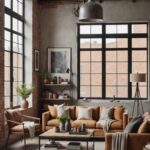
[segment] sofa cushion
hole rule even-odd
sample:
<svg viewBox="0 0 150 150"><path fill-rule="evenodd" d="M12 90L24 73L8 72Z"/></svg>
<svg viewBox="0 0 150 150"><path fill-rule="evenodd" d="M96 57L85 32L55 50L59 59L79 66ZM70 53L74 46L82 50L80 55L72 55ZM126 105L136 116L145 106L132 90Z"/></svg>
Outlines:
<svg viewBox="0 0 150 150"><path fill-rule="evenodd" d="M110 125L110 129L114 129L112 130L117 129L122 129L123 127L122 121L116 121L112 122L112 124ZM96 123L96 128L98 129L102 129L102 125L101 127L100 123Z"/></svg>
<svg viewBox="0 0 150 150"><path fill-rule="evenodd" d="M48 121L47 124L49 126L59 126L60 121L58 120L60 119L52 119Z"/></svg>
<svg viewBox="0 0 150 150"><path fill-rule="evenodd" d="M99 120L106 120L113 119L114 109L113 107L106 107L102 106L100 110L100 116Z"/></svg>
<svg viewBox="0 0 150 150"><path fill-rule="evenodd" d="M117 120L123 120L124 107L122 106L116 106L118 107L114 107L114 119Z"/></svg>
<svg viewBox="0 0 150 150"><path fill-rule="evenodd" d="M56 118L57 116L57 111L56 107L49 105L48 106L48 110L49 108L50 115L52 118Z"/></svg>
<svg viewBox="0 0 150 150"><path fill-rule="evenodd" d="M71 120L75 120L75 116L76 108L75 106L63 106L67 109L69 109L69 112Z"/></svg>
<svg viewBox="0 0 150 150"><path fill-rule="evenodd" d="M80 120L85 120L83 119L88 120L92 120L92 111L93 111L91 107L83 108L85 107L78 107L78 115L77 119Z"/></svg>
<svg viewBox="0 0 150 150"><path fill-rule="evenodd" d="M140 126L137 133L150 133L150 122L148 121L144 121Z"/></svg>
<svg viewBox="0 0 150 150"><path fill-rule="evenodd" d="M71 126L74 128L78 128L79 127L83 124L86 124L84 125L88 128L92 128L92 129L96 127L96 121L94 120L76 120L71 122Z"/></svg>
<svg viewBox="0 0 150 150"><path fill-rule="evenodd" d="M129 124L128 124L124 130L124 132L131 133L136 133L143 120L143 118L141 116L139 117L140 116L133 118Z"/></svg>

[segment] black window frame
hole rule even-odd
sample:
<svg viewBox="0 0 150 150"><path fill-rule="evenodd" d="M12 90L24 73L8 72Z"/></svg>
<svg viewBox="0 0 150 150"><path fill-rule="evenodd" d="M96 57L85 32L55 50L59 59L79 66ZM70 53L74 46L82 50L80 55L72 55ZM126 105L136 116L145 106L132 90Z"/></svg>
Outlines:
<svg viewBox="0 0 150 150"><path fill-rule="evenodd" d="M17 105L19 106L13 106L13 100L14 102L13 97L14 96L13 93L14 88L13 86L14 82L13 71L13 67L14 69L13 63L14 59L13 58L13 54L16 53L17 55L21 55L22 57L22 71L23 69L22 76L22 84L26 83L25 82L25 41L24 43L25 35L25 28L24 30L25 26L25 0L21 0L23 1L21 2L17 0L19 2L17 3L22 3L23 8L22 11L22 15L21 15L18 13L14 11L13 10L13 1L15 0L10 0L11 5L10 6L12 7L8 8L9 7L5 6L5 14L10 16L10 29L5 27L4 25L4 32L7 31L10 33L10 50L3 50L10 53L10 97L9 95L10 99L10 108L16 108L21 106ZM22 53L17 52L13 51L13 34L18 35L16 36L21 36L22 38ZM18 32L13 30L13 18L17 20L17 21L21 21L22 23L22 33ZM7 96L3 95L5 96L3 97L9 97ZM17 67L15 68L20 68L18 67ZM7 109L6 107L5 109ZM4 81L5 83L5 80Z"/></svg>
<svg viewBox="0 0 150 150"><path fill-rule="evenodd" d="M80 51L84 51L85 50L84 49L80 49L80 38L102 38L102 49L101 47L102 55L102 93L102 97L86 97L87 99L100 100L111 99L114 97L106 97L106 51L105 53L106 47L105 48L106 42L106 38L128 38L128 48L119 48L120 50L124 50L126 49L128 52L128 73L127 71L128 77L128 85L127 83L128 91L127 90L128 97L115 97L116 100L128 100L135 99L137 98L132 97L132 92L136 92L134 91L132 91L132 84L130 81L130 73L132 73L132 50L146 50L147 56L147 65L146 69L147 69L146 75L147 73L147 78L146 83L147 93L146 98L141 98L141 100L148 100L148 87L149 89L148 78L149 73L148 70L148 61L149 63L148 54L148 43L149 35L148 31L149 27L149 23L147 22L121 22L117 23L116 22L112 23L78 23L77 26L77 67L77 71L78 73L77 78L78 76L77 85L77 93L78 99L82 99L85 97L81 97L80 94ZM106 25L128 25L128 34L107 34L105 33L106 29ZM80 26L84 26L82 25L102 25L102 33L101 35L97 34L80 34ZM139 38L139 36L145 38L147 38L147 48L132 48L131 44L131 40L134 36L134 38ZM146 24L147 26L147 33L142 33L136 34L138 33L132 33L132 24ZM101 50L100 49L100 48L98 49L93 49L91 50L97 51ZM86 52L87 51L92 49L91 48L90 47L89 49L85 49ZM110 48L110 50L116 50L116 48ZM107 50L109 49L108 47Z"/></svg>

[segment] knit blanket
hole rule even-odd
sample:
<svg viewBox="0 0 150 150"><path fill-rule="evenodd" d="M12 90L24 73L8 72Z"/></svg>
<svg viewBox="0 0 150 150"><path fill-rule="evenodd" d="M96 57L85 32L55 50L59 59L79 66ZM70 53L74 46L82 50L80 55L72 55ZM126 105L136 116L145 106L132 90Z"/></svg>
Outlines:
<svg viewBox="0 0 150 150"><path fill-rule="evenodd" d="M100 119L98 122L102 127L104 131L104 132L108 132L110 128L110 125L116 120L109 119L105 120L107 119Z"/></svg>
<svg viewBox="0 0 150 150"><path fill-rule="evenodd" d="M128 133L120 132L116 132L118 133L112 133L112 150L127 150L127 143Z"/></svg>
<svg viewBox="0 0 150 150"><path fill-rule="evenodd" d="M24 122L24 127L28 128L29 132L31 138L34 137L35 133L35 123L30 121L24 121L23 124Z"/></svg>

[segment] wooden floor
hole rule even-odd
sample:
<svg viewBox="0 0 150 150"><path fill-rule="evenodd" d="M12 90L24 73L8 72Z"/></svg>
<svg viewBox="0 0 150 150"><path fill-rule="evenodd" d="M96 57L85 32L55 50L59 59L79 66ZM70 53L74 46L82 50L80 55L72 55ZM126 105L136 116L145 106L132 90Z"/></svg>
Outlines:
<svg viewBox="0 0 150 150"><path fill-rule="evenodd" d="M38 150L38 137L36 137L32 139L30 138L28 138L26 142L27 142L27 146L26 150ZM7 149L5 148L2 150L24 150L24 145L23 140L22 142L21 140L17 142L12 144L8 144L8 145ZM104 150L104 142L95 142L95 150ZM85 150L85 148L84 148L86 144L87 143L82 142L82 146L83 146L82 150ZM47 140L43 140L42 139L41 144L44 144L48 142ZM62 143L60 144L67 145L67 142L60 142ZM93 143L89 143L89 145L91 144Z"/></svg>

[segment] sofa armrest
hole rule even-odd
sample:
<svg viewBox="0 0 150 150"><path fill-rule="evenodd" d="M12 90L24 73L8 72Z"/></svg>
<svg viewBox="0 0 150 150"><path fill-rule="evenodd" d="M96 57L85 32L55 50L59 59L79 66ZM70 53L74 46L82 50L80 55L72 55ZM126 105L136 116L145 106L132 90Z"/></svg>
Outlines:
<svg viewBox="0 0 150 150"><path fill-rule="evenodd" d="M128 134L127 147L128 145L127 149L130 150L142 150L145 145L150 141L150 134L148 133L136 134L138 133L130 133ZM107 133L105 136L105 150L111 150L112 144L112 133Z"/></svg>
<svg viewBox="0 0 150 150"><path fill-rule="evenodd" d="M125 128L128 123L128 119L129 115L126 113L124 113L123 116L123 129L125 129Z"/></svg>
<svg viewBox="0 0 150 150"><path fill-rule="evenodd" d="M43 132L46 131L46 127L47 123L50 119L50 112L48 111L43 113L42 114L42 130Z"/></svg>
<svg viewBox="0 0 150 150"><path fill-rule="evenodd" d="M128 123L133 119L132 115L131 117L130 115L128 118Z"/></svg>

